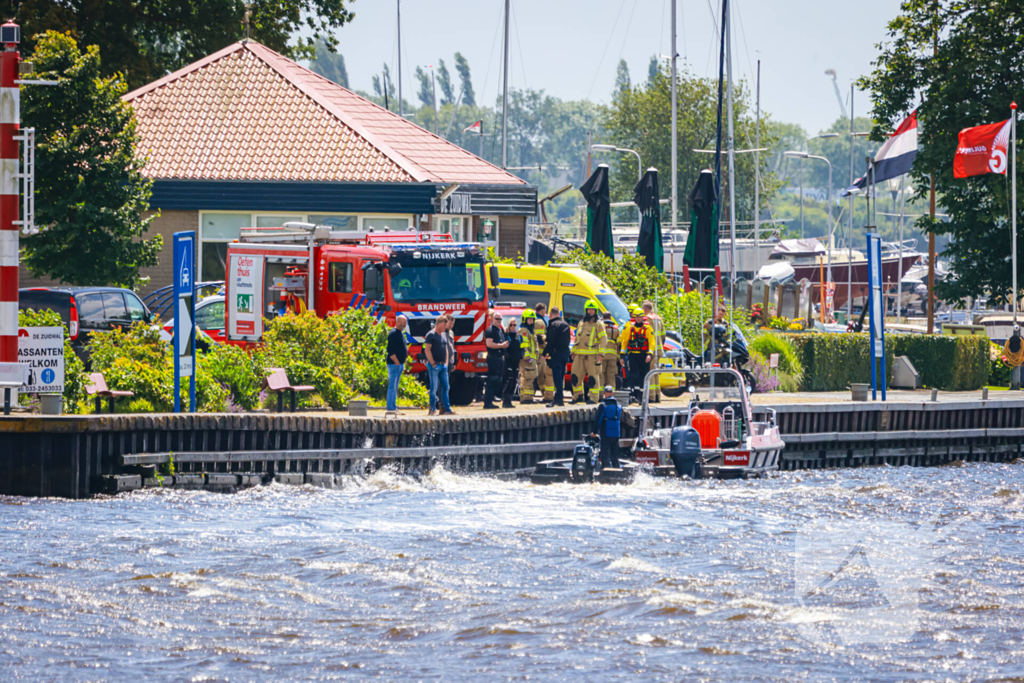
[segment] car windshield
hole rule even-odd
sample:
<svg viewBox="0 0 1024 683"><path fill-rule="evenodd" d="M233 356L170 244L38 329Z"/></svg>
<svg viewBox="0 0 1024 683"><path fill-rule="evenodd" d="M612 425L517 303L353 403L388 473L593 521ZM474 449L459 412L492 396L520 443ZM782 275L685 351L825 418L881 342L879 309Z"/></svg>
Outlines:
<svg viewBox="0 0 1024 683"><path fill-rule="evenodd" d="M602 295L598 294L597 298L607 311L609 311L620 327L624 326L630 317L628 312L622 301L614 294L606 294Z"/></svg>
<svg viewBox="0 0 1024 683"><path fill-rule="evenodd" d="M474 302L483 300L485 293L483 281L483 265L479 263L437 263L405 266L398 275L391 279L393 296L396 302L464 300Z"/></svg>

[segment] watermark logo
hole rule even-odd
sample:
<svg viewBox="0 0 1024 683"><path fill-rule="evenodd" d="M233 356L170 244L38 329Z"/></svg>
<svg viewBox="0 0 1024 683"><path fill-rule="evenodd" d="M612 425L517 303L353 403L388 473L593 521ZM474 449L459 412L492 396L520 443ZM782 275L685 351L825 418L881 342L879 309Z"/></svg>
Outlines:
<svg viewBox="0 0 1024 683"><path fill-rule="evenodd" d="M799 529L796 541L795 566L795 598L801 609L794 618L801 637L815 644L835 643L847 646L867 644L888 644L909 640L919 628L919 594L937 569L939 558L958 549L954 544L942 542L971 517L966 516L939 528L936 514L917 527L902 522L886 521L817 519Z"/></svg>

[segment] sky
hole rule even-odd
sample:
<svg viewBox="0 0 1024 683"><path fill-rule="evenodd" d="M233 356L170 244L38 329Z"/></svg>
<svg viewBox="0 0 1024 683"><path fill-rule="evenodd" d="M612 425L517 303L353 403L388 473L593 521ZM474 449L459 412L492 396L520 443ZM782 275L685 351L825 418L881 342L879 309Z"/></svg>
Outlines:
<svg viewBox="0 0 1024 683"><path fill-rule="evenodd" d="M734 42L734 78L754 81L757 59L761 60L761 104L776 120L798 123L811 135L830 125L841 114L830 77L823 72L834 68L846 107L852 80L869 72L880 42L886 38L886 23L898 13L900 0L866 0L853 4L836 0L733 0ZM645 79L650 56L670 54L671 0L512 0L509 87L540 89L563 100L585 99L606 103L611 93L619 60L626 59L634 82ZM493 103L501 88L501 31L504 0L401 0L403 98L418 104L414 71L443 59L454 77L453 54L460 51L469 61L478 102ZM349 5L356 18L337 32L352 88L371 92L371 75L380 73L385 62L396 72L396 0L355 0ZM719 0L678 0L678 62L697 76L716 76L716 37L711 8L718 12ZM862 115L870 108L866 93L856 93L855 114Z"/></svg>

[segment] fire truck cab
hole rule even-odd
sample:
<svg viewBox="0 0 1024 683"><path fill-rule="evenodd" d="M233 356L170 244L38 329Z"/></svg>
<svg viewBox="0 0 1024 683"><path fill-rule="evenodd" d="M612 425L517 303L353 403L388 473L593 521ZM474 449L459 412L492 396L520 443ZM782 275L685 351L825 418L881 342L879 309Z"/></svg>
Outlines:
<svg viewBox="0 0 1024 683"><path fill-rule="evenodd" d="M290 223L281 228L244 229L240 240L228 246L226 275L226 329L229 342L253 345L261 340L265 321L280 315L311 310L322 318L354 307L366 309L375 318L393 325L398 315L405 315L409 323L406 333L413 370L426 380L425 356L421 345L439 315L450 312L455 318L453 337L457 358L450 380L450 401L463 405L473 401L487 367L484 337L490 303L500 291L487 285L498 282L496 267L485 262L485 253L478 243L454 243L449 235L426 232L369 232L333 231L325 226Z"/></svg>

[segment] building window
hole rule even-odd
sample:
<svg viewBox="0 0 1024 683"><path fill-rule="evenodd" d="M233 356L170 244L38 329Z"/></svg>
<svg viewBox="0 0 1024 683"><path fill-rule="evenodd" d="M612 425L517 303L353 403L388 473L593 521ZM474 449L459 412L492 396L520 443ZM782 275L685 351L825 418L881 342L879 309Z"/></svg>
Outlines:
<svg viewBox="0 0 1024 683"><path fill-rule="evenodd" d="M358 229L358 215L326 214L309 214L309 222L315 224L328 226L333 230L350 230L354 231Z"/></svg>
<svg viewBox="0 0 1024 683"><path fill-rule="evenodd" d="M497 216L492 217L482 216L473 219L475 232L473 241L489 246L497 248L499 228L499 220Z"/></svg>
<svg viewBox="0 0 1024 683"><path fill-rule="evenodd" d="M239 239L241 229L252 226L252 214L224 213L201 213L200 234L199 277L201 281L223 280L225 275L227 246L229 242Z"/></svg>
<svg viewBox="0 0 1024 683"><path fill-rule="evenodd" d="M411 216L380 217L374 216L364 216L362 219L362 229L367 231L371 230L378 231L382 231L386 228L392 231L405 231L409 229L411 222Z"/></svg>
<svg viewBox="0 0 1024 683"><path fill-rule="evenodd" d="M283 214L281 215L255 215L255 227L260 228L264 228L283 227L285 223L292 222L305 222L305 214L291 215Z"/></svg>

